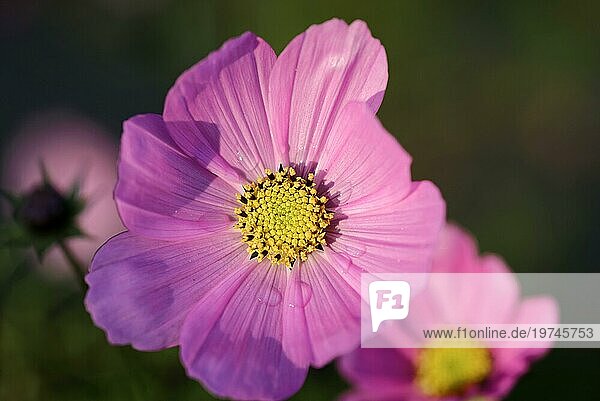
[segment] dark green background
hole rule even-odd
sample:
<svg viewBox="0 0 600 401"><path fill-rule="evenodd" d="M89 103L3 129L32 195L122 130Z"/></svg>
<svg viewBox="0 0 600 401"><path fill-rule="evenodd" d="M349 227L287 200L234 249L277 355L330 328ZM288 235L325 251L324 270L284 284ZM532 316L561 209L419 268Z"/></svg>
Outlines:
<svg viewBox="0 0 600 401"><path fill-rule="evenodd" d="M4 1L0 7L0 140L3 144L17 125L31 113L51 108L70 108L105 125L119 138L121 121L136 113L160 112L165 93L178 75L230 37L250 29L266 39L277 51L309 25L337 16L348 20L363 18L387 49L391 78L380 114L384 124L414 157L414 177L432 179L442 190L447 201L449 218L464 225L478 237L482 250L500 253L517 272L598 272L600 225L600 112L600 2L546 1L463 2L437 1L275 1L75 0L71 1ZM108 346L102 332L94 327L71 286L48 282L32 272L9 288L1 287L0 400L209 400L198 383L186 379L174 350L157 353L142 353ZM519 383L509 400L600 400L599 350L555 350ZM296 400L332 400L345 386L332 367L312 372ZM0 280L19 263L19 256L0 249Z"/></svg>

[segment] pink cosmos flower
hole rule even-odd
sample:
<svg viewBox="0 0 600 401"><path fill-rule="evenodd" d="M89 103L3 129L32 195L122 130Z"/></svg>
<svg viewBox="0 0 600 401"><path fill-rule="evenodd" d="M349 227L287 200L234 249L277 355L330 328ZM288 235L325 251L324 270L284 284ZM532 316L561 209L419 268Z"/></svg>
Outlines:
<svg viewBox="0 0 600 401"><path fill-rule="evenodd" d="M431 401L435 400L454 401L462 400L479 401L489 401L498 400L506 396L523 374L527 372L531 363L544 355L549 349L541 347L528 349L508 348L489 349L483 348L359 349L341 358L338 365L343 376L353 384L354 389L342 397L342 401ZM520 300L518 283L515 276L503 276L490 287L492 280L482 280L487 286L464 286L459 293L453 288L435 287L439 294L446 294L445 299L452 299L451 309L440 305L419 317L422 321L437 324L444 321L484 322L491 318L508 323L538 323L549 324L558 323L558 309L554 299L547 297L536 297ZM509 269L501 259L494 255L478 256L475 240L458 227L449 224L443 232L439 247L434 258L432 272L445 273L509 273ZM503 302L486 302L486 293L488 298L496 300L495 295L502 294Z"/></svg>
<svg viewBox="0 0 600 401"><path fill-rule="evenodd" d="M321 366L358 345L360 305L359 272L422 271L427 268L444 216L444 203L435 185L410 180L410 157L374 116L382 100L387 78L386 53L378 40L373 39L365 23L332 20L299 34L278 58L268 44L250 32L237 37L184 73L167 95L163 115L139 115L125 122L115 197L123 222L129 231L113 238L98 251L86 280L90 287L85 303L96 324L106 331L111 344L130 344L138 350L156 350L179 345L185 371L217 396L248 400L285 399L302 387L309 365Z"/></svg>
<svg viewBox="0 0 600 401"><path fill-rule="evenodd" d="M70 112L60 111L48 111L38 113L28 118L16 131L13 139L4 150L3 161L2 187L11 192L22 194L31 190L43 182L40 162L44 165L50 179L60 193L66 194L79 180L81 195L86 202L86 207L78 218L77 225L87 235L83 237L68 239L67 242L79 260L87 265L90 261L96 249L112 235L122 228L112 197L112 190L116 181L116 172L115 163L117 156L116 146L104 129L88 119ZM53 269L43 269L52 276L59 276L70 271L60 250L56 248L48 251L46 258L47 266Z"/></svg>

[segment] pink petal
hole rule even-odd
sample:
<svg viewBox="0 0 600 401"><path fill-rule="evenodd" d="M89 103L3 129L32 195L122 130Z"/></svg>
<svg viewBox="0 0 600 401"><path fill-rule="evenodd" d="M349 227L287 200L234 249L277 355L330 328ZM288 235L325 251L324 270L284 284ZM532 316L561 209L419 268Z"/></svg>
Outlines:
<svg viewBox="0 0 600 401"><path fill-rule="evenodd" d="M432 267L432 272L439 273L474 273L483 272L479 262L479 254L477 244L475 239L472 235L462 228L456 225L450 223L445 225L441 233L438 245L435 252ZM505 267L499 273L508 271Z"/></svg>
<svg viewBox="0 0 600 401"><path fill-rule="evenodd" d="M514 318L514 323L527 324L556 324L560 323L559 318L559 309L556 301L554 298L542 296L538 296L525 299L521 304Z"/></svg>
<svg viewBox="0 0 600 401"><path fill-rule="evenodd" d="M365 104L353 102L347 105L341 112L325 144L320 148L321 152L316 171L318 181L328 188L331 199L338 209L359 211L366 208L372 209L386 207L390 210L398 200L404 198L411 188L411 175L410 171L411 157L400 145L393 136L389 134Z"/></svg>
<svg viewBox="0 0 600 401"><path fill-rule="evenodd" d="M268 44L248 31L239 37L229 40L219 49L181 75L167 96L163 114L174 139L182 149L206 165L209 170L222 177L229 177L235 182L251 180L262 174L265 167L275 168L274 150L265 107L268 79L276 58L275 54Z"/></svg>
<svg viewBox="0 0 600 401"><path fill-rule="evenodd" d="M280 147L289 150L289 160L283 159L286 163L290 161L299 164L317 161L319 151L344 105L352 101L361 101L368 102L371 112L375 112L381 103L387 82L387 61L385 51L380 42L372 37L364 21L355 21L349 26L343 21L334 19L321 24L312 26L292 40L276 61L270 78L268 110L275 138Z"/></svg>
<svg viewBox="0 0 600 401"><path fill-rule="evenodd" d="M411 360L404 355L403 350L391 349L374 349L358 349L340 358L338 364L338 368L343 377L345 378L356 387L364 389L369 389L372 396L381 393L388 393L401 391L401 389L411 385L414 372L414 368Z"/></svg>
<svg viewBox="0 0 600 401"><path fill-rule="evenodd" d="M369 272L422 271L427 268L444 218L445 205L437 188L429 182L411 182L410 171L410 157L391 135L387 133L365 104L351 102L341 113L326 143L317 168L317 180L321 180L321 186L327 188L330 201L335 210L334 225L331 230L332 246L337 252L350 256L354 264Z"/></svg>
<svg viewBox="0 0 600 401"><path fill-rule="evenodd" d="M453 280L448 276L434 276L426 295L416 299L412 306L414 314L411 314L411 320L422 327L437 324L449 323L454 324L496 324L509 323L518 305L520 293L520 287L516 276L512 274L502 259L494 255L480 256L474 238L464 230L454 225L447 225L442 232L438 248L435 252L432 273L491 273L478 278L471 276L455 276ZM447 302L450 298L454 302Z"/></svg>
<svg viewBox="0 0 600 401"><path fill-rule="evenodd" d="M284 306L282 292L286 287L288 270L281 267L272 267L266 262L259 264L247 262L238 265L235 275L211 290L197 305L187 317L181 333L181 357L188 374L202 382L207 389L218 396L242 400L274 400L287 399L301 387L307 372L307 365L295 365L285 354L281 343L283 334L281 320Z"/></svg>
<svg viewBox="0 0 600 401"><path fill-rule="evenodd" d="M298 266L299 273L288 286L285 301L283 344L287 355L299 364L310 362L314 366L321 367L336 357L350 351L358 346L360 338L360 311L359 276L351 279L344 277L350 261L330 251L322 253L312 253L309 259Z"/></svg>
<svg viewBox="0 0 600 401"><path fill-rule="evenodd" d="M551 347L551 343L547 342L535 344L541 346L534 348L503 348L494 350L495 373L488 390L491 396L501 397L507 394L512 388L523 374L526 373L532 363L545 355ZM524 299L511 322L525 325L530 324L546 324L550 325L559 323L559 312L557 303L553 298L540 296Z"/></svg>
<svg viewBox="0 0 600 401"><path fill-rule="evenodd" d="M296 364L301 366L310 364L313 359L313 352L310 335L309 335L306 315L303 306L309 303L314 295L310 284L302 280L303 267L301 263L297 268L293 269L289 274L284 296L283 305L288 305L282 317L283 337L282 344L287 357Z"/></svg>
<svg viewBox="0 0 600 401"><path fill-rule="evenodd" d="M115 193L115 197L120 215L125 225L129 230L148 237L168 239L177 239L190 238L205 232L212 232L231 226L234 219L233 211L237 204L235 196L236 189L201 166L193 159L183 154L170 137L160 116L156 115L139 115L125 122L119 164L119 177Z"/></svg>
<svg viewBox="0 0 600 401"><path fill-rule="evenodd" d="M397 199L397 203L392 208L379 208L369 209L369 203L365 202L363 208L341 209L341 217L337 221L336 232L331 234L333 241L331 246L336 252L347 255L352 259L353 264L368 272L422 272L428 269L439 230L444 217L444 204L438 190L431 182L413 182L411 191L406 197Z"/></svg>
<svg viewBox="0 0 600 401"><path fill-rule="evenodd" d="M180 330L186 314L202 296L232 273L242 262L247 260L247 255L239 241L239 232L224 232L217 235L206 235L190 242L170 242L148 239L125 232L109 240L98 252L92 261L91 272L85 277L89 287L85 300L86 306L96 325L106 331L109 341L114 344L131 344L134 348L142 350L154 350L177 345Z"/></svg>
<svg viewBox="0 0 600 401"><path fill-rule="evenodd" d="M393 389L387 389L376 391L366 390L362 390L352 391L342 394L338 399L338 401L400 401L398 400L407 401L418 401L413 398L404 398L404 393L399 394L397 390Z"/></svg>
<svg viewBox="0 0 600 401"><path fill-rule="evenodd" d="M433 303L437 312L438 323L493 324L499 324L508 323L518 305L520 293L520 287L516 275L510 273L504 262L498 257L491 255L481 257L473 255L475 259L466 262L466 264L477 265L480 273L502 273L483 275L479 278L468 278L460 280L462 276L456 276L455 280L440 279L435 281L429 291L429 302ZM454 262L448 259L449 267ZM454 302L449 304L448 300L453 298ZM436 264L435 269L441 268Z"/></svg>
<svg viewBox="0 0 600 401"><path fill-rule="evenodd" d="M469 323L509 323L508 321L518 306L521 293L517 275L513 274L504 261L499 257L495 255L484 255L480 260L480 264L481 272L490 273L486 275L486 279L481 281L481 285L476 289L472 288L466 291L471 293L471 297L465 293L464 300L461 305L463 314Z"/></svg>

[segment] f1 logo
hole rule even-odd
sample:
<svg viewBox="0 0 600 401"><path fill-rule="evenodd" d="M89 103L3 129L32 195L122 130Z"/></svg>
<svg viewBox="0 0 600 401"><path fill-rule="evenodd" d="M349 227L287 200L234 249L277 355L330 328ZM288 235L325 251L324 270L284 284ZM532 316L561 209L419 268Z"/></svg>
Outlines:
<svg viewBox="0 0 600 401"><path fill-rule="evenodd" d="M377 332L381 323L386 320L403 320L408 316L409 310L411 289L409 283L405 281L374 281L369 284L369 301L371 312L372 331Z"/></svg>

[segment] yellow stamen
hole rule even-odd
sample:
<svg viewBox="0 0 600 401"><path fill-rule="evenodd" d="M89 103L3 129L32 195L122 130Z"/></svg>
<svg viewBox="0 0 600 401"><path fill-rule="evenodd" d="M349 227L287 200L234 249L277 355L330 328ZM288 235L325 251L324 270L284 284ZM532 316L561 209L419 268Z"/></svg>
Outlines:
<svg viewBox="0 0 600 401"><path fill-rule="evenodd" d="M492 358L489 350L482 348L427 348L422 350L418 356L415 382L424 395L434 397L444 397L461 395L472 386L482 382L489 376L492 370Z"/></svg>
<svg viewBox="0 0 600 401"><path fill-rule="evenodd" d="M235 226L242 234L242 241L248 245L248 252L251 258L256 258L259 262L266 258L274 265L284 265L291 268L296 260L306 261L309 254L317 249L322 249L326 242L325 238L326 230L334 214L327 211L325 205L329 200L324 196L319 196L315 187L314 174L310 173L306 179L298 176L292 167L280 168L278 172L265 169L265 176L243 186L244 194L236 194L241 206L234 210L239 219Z"/></svg>

